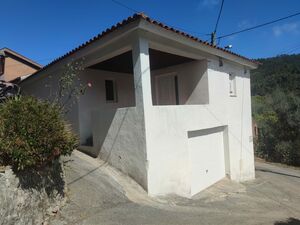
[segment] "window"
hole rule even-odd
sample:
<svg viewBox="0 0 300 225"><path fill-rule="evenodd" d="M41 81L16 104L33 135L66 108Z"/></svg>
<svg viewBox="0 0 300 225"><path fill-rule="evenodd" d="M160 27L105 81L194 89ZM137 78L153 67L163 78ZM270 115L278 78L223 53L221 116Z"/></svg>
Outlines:
<svg viewBox="0 0 300 225"><path fill-rule="evenodd" d="M117 98L116 85L114 80L105 80L105 85L106 97L106 101L109 102L117 102Z"/></svg>
<svg viewBox="0 0 300 225"><path fill-rule="evenodd" d="M235 95L236 97L236 76L234 74L230 73L229 76L229 92L230 96L234 97Z"/></svg>
<svg viewBox="0 0 300 225"><path fill-rule="evenodd" d="M178 82L178 78L176 74L174 77L175 87L175 91L176 105L179 105L179 97Z"/></svg>
<svg viewBox="0 0 300 225"><path fill-rule="evenodd" d="M0 55L0 75L3 75L4 73L4 63L5 59L4 56Z"/></svg>

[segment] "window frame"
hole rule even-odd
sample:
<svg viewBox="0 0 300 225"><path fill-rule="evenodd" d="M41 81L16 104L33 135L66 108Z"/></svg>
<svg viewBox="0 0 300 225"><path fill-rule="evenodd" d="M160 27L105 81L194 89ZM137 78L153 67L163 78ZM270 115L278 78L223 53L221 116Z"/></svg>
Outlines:
<svg viewBox="0 0 300 225"><path fill-rule="evenodd" d="M2 76L5 72L5 56L1 55L0 56L0 76Z"/></svg>

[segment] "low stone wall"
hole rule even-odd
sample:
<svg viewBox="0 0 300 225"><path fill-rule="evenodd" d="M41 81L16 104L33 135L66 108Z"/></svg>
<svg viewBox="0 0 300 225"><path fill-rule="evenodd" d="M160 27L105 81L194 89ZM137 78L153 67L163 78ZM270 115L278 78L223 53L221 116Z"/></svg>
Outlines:
<svg viewBox="0 0 300 225"><path fill-rule="evenodd" d="M51 168L47 168L42 171L27 171L16 173L9 167L4 168L0 173L0 225L39 225L46 224L49 217L57 212L64 203L65 201L65 188L63 166L57 161Z"/></svg>

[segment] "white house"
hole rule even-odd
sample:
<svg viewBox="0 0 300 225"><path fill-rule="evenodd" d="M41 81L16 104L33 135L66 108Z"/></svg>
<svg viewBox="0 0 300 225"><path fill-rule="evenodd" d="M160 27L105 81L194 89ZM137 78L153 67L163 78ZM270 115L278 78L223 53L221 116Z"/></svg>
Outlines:
<svg viewBox="0 0 300 225"><path fill-rule="evenodd" d="M217 47L151 19L143 14L135 14L107 30L75 49L65 54L22 82L21 86L23 93L34 95L41 98L48 98L57 87L58 81L65 65L72 60L84 58L84 70L80 75L81 81L92 85L73 107L67 117L80 136L81 150L105 160L137 181L151 195L176 194L189 197L208 187L226 176L235 181L251 180L255 178L252 133L250 86L250 70L256 68L257 64L253 61L224 49Z"/></svg>

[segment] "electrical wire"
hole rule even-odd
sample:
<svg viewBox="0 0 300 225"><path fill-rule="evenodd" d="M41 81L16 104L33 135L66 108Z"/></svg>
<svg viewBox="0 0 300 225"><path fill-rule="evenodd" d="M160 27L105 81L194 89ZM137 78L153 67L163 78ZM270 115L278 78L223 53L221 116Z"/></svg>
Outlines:
<svg viewBox="0 0 300 225"><path fill-rule="evenodd" d="M217 28L219 23L223 8L224 2L224 0L222 0L221 5L217 19L214 31L215 34L217 30Z"/></svg>
<svg viewBox="0 0 300 225"><path fill-rule="evenodd" d="M300 46L295 47L294 49L290 49L288 52L284 53L288 55L296 52L294 51L298 51L300 48Z"/></svg>
<svg viewBox="0 0 300 225"><path fill-rule="evenodd" d="M140 12L126 5L125 4L115 0L111 0L112 2L120 6L122 6L122 7L127 9L136 13L138 13Z"/></svg>
<svg viewBox="0 0 300 225"><path fill-rule="evenodd" d="M197 34L195 35L200 36L209 36L210 34L199 33L198 31L190 30L183 28L171 25L168 25L170 24L163 22L165 21L160 21L163 23L168 26L185 32ZM141 12L137 10L116 0L109 0L116 4L126 9L135 13L139 13Z"/></svg>
<svg viewBox="0 0 300 225"><path fill-rule="evenodd" d="M294 52L300 49L300 44L299 43L296 45L291 46L285 50L281 51L278 55L287 54L287 55L292 53L293 52Z"/></svg>
<svg viewBox="0 0 300 225"><path fill-rule="evenodd" d="M297 13L293 14L292 14L288 16L277 19L261 24L251 27L238 31L233 32L225 35L223 35L217 38L220 39L225 38L231 36L241 33L252 30L265 26L278 22L284 20L300 15L300 12Z"/></svg>

